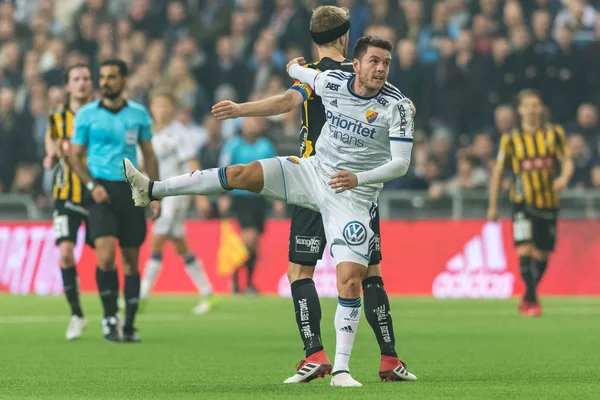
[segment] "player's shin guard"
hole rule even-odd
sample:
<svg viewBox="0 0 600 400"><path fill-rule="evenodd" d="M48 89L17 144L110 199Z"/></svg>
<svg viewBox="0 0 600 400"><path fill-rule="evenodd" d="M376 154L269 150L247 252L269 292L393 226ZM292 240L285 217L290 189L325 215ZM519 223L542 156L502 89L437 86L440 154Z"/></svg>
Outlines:
<svg viewBox="0 0 600 400"><path fill-rule="evenodd" d="M150 195L151 199L159 199L170 196L187 195L208 195L219 194L232 189L227 182L226 171L226 167L203 170L198 170L191 173L182 175L168 179L164 181L157 181L152 183Z"/></svg>
<svg viewBox="0 0 600 400"><path fill-rule="evenodd" d="M202 296L207 297L212 294L212 286L205 273L201 261L197 259L195 255L191 253L183 257L185 264L186 270L188 274L196 286Z"/></svg>
<svg viewBox="0 0 600 400"><path fill-rule="evenodd" d="M144 270L144 274L141 282L140 297L141 299L145 299L149 297L151 290L158 275L161 269L162 263L162 253L152 253L151 256L146 263Z"/></svg>
<svg viewBox="0 0 600 400"><path fill-rule="evenodd" d="M548 261L547 259L543 260L534 260L533 262L533 266L536 273L535 277L535 281L536 289L543 277L543 276L547 269Z"/></svg>
<svg viewBox="0 0 600 400"><path fill-rule="evenodd" d="M304 344L304 349L306 353L306 359L313 354L323 350L320 327L321 315L321 306L313 279L308 278L295 281L291 285L291 289L297 323L302 340Z"/></svg>
<svg viewBox="0 0 600 400"><path fill-rule="evenodd" d="M124 294L126 305L125 309L126 311L125 324L123 328L123 332L129 334L133 333L134 323L135 317L138 309L140 288L140 274L125 276Z"/></svg>
<svg viewBox="0 0 600 400"><path fill-rule="evenodd" d="M532 301L536 301L536 285L535 278L532 271L532 258L529 256L522 256L519 258L520 262L520 273L522 278L525 285L526 291L524 296L524 300L534 302Z"/></svg>
<svg viewBox="0 0 600 400"><path fill-rule="evenodd" d="M347 299L338 297L338 304L334 320L336 332L336 352L333 370L333 374L344 372L349 372L349 362L361 312L361 301L360 297L353 299Z"/></svg>
<svg viewBox="0 0 600 400"><path fill-rule="evenodd" d="M115 317L117 313L118 307L117 303L118 297L118 278L116 269L109 271L103 271L98 267L96 271L96 279L100 296L104 311L104 318Z"/></svg>
<svg viewBox="0 0 600 400"><path fill-rule="evenodd" d="M364 295L364 309L366 318L370 325L375 335L380 348L381 354L386 356L397 357L395 349L395 338L388 297L384 287L382 278L378 276L373 276L364 279L362 283Z"/></svg>
<svg viewBox="0 0 600 400"><path fill-rule="evenodd" d="M78 283L76 270L75 265L67 268L61 268L64 290L65 296L70 306L72 315L75 315L81 318L83 314L80 303Z"/></svg>

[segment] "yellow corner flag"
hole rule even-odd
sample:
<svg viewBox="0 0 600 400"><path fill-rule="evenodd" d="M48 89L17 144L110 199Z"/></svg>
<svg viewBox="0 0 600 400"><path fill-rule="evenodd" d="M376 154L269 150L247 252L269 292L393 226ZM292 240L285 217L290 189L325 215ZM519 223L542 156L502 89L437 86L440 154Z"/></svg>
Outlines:
<svg viewBox="0 0 600 400"><path fill-rule="evenodd" d="M220 275L230 275L241 265L249 259L249 253L241 238L232 225L230 220L225 219L221 221L220 244L217 259L217 273Z"/></svg>

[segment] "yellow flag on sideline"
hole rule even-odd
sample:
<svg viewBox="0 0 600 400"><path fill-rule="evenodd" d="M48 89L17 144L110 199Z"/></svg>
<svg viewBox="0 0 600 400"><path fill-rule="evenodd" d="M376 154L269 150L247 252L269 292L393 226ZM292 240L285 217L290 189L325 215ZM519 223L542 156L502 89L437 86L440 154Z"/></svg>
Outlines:
<svg viewBox="0 0 600 400"><path fill-rule="evenodd" d="M240 236L234 228L230 220L225 219L221 221L220 238L220 245L217 257L217 273L220 275L230 275L241 265L247 261L249 257L249 253Z"/></svg>

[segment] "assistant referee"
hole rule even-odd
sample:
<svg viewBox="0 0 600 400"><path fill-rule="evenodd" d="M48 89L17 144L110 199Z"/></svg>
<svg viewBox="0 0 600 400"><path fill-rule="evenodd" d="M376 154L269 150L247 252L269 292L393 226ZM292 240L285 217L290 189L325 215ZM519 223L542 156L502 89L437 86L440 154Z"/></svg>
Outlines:
<svg viewBox="0 0 600 400"><path fill-rule="evenodd" d="M139 261L139 249L146 237L146 224L144 210L134 206L131 200L131 187L123 180L122 160L127 157L137 166L136 145L140 145L150 180L158 179L158 164L151 142L151 119L145 107L138 103L124 99L122 92L125 86L128 72L126 64L121 60L107 60L101 64L99 85L102 91L102 100L90 103L80 109L75 118L72 145L72 167L91 194L94 201L89 207L89 226L91 238L94 242L98 258L96 279L104 310L102 325L103 333L106 339L113 342L139 342L134 327L134 320L137 312L140 288ZM125 278L124 293L126 304L126 315L122 337L117 326L118 278L115 263L116 244L118 239L121 252ZM151 207L153 220L160 215L160 202L152 202ZM83 161L87 155L87 167Z"/></svg>

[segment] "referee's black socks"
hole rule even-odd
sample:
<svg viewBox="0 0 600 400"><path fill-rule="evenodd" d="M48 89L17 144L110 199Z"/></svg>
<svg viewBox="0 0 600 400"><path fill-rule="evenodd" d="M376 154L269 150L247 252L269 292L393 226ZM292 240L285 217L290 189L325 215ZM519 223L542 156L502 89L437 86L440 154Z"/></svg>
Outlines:
<svg viewBox="0 0 600 400"><path fill-rule="evenodd" d="M372 276L364 279L362 284L364 295L364 310L366 318L370 325L375 335L380 348L381 355L393 357L398 357L395 348L395 338L388 297L384 287L382 278L378 276Z"/></svg>
<svg viewBox="0 0 600 400"><path fill-rule="evenodd" d="M297 323L304 346L306 357L323 350L320 328L321 314L321 306L314 282L311 278L297 280L291 284L292 298L293 298L296 318Z"/></svg>
<svg viewBox="0 0 600 400"><path fill-rule="evenodd" d="M105 271L97 267L96 272L96 279L98 288L104 311L104 318L112 317L116 317L118 309L117 303L118 297L118 278L116 269L109 271Z"/></svg>
<svg viewBox="0 0 600 400"><path fill-rule="evenodd" d="M61 268L62 277L64 289L65 296L70 306L72 315L75 315L81 318L83 314L80 303L78 283L77 280L77 274L75 266L71 266L66 268Z"/></svg>
<svg viewBox="0 0 600 400"><path fill-rule="evenodd" d="M134 329L134 321L138 310L140 289L140 275L138 273L134 275L125 276L124 297L125 297L126 311L125 324L123 329L124 333L132 334Z"/></svg>

